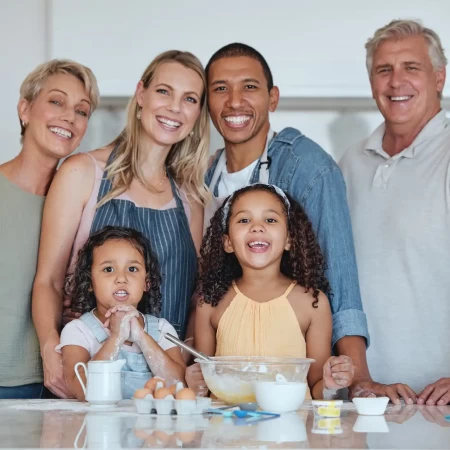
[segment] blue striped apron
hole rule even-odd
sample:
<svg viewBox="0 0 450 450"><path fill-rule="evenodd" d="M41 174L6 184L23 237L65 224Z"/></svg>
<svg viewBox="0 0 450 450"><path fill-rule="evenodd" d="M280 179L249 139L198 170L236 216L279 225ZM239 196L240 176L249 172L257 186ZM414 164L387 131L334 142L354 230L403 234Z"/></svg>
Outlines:
<svg viewBox="0 0 450 450"><path fill-rule="evenodd" d="M107 225L133 228L144 234L150 241L159 262L162 280L161 288L162 298L161 316L172 324L182 340L185 335L191 298L194 291L197 271L197 256L187 217L177 189L171 175L168 173L172 191L176 204L175 208L164 210L158 210L136 206L132 201L120 199L112 199L96 210L90 233L94 233ZM107 174L105 170L101 183L98 196L98 202L112 189L112 183L107 178ZM115 149L113 149L107 163L107 167L114 158Z"/></svg>

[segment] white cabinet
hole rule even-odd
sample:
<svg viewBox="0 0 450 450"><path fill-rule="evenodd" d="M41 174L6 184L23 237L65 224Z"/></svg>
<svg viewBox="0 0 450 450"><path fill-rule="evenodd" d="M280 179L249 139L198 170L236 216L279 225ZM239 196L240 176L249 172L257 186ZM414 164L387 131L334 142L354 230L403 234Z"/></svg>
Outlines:
<svg viewBox="0 0 450 450"><path fill-rule="evenodd" d="M274 74L275 81L284 97L369 97L370 91L365 66L365 42L377 28L396 18L418 18L439 33L450 57L450 0L430 0L421 3L408 0L314 0L239 0L229 0L222 2L207 0L52 0L49 13L51 57L68 57L80 61L92 68L98 78L102 96L129 96L146 66L156 54L168 49L190 50L205 64L216 49L231 42L243 42L253 46L265 56ZM450 85L445 91L450 95Z"/></svg>

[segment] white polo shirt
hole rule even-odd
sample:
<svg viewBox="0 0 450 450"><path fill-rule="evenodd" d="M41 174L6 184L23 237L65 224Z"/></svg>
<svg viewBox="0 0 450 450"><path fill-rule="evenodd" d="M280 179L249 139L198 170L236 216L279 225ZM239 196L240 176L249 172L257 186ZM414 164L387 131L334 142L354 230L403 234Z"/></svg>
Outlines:
<svg viewBox="0 0 450 450"><path fill-rule="evenodd" d="M391 158L381 147L385 128L384 123L365 141L345 154L340 163L346 181L348 199L352 222L363 305L368 321L371 343L367 353L369 368L374 380L384 383L404 382L417 392L442 377L450 377L450 120L446 118L445 111L440 111L422 130L410 147Z"/></svg>

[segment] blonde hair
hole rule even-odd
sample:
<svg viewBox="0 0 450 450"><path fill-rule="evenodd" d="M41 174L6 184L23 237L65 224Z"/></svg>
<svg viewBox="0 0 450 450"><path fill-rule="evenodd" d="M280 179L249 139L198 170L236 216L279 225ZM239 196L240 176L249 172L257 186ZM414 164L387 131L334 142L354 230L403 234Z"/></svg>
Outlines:
<svg viewBox="0 0 450 450"><path fill-rule="evenodd" d="M176 62L187 68L194 70L202 79L204 88L200 103L201 111L192 131L185 139L173 145L166 159L166 165L178 186L183 187L192 198L201 203L205 203L209 197L208 191L204 182L204 176L206 171L209 152L209 120L206 99L206 78L202 64L192 53L175 50L171 50L158 55L145 70L141 78L144 88L148 88L157 70L163 63ZM150 190L157 192L144 180L140 165L138 145L142 131L141 121L137 119L137 114L140 109L135 94L130 100L127 110L127 122L123 131L110 145L116 149L114 159L106 168L108 178L113 184L111 191L101 199L97 206L97 208L126 191L129 187L134 177Z"/></svg>
<svg viewBox="0 0 450 450"><path fill-rule="evenodd" d="M394 39L401 39L412 36L423 36L428 46L429 54L433 68L437 70L443 69L447 64L447 60L439 37L436 32L423 26L419 21L411 20L394 20L385 26L376 30L374 36L367 41L365 45L366 51L366 65L370 78L373 62L373 56L376 50L381 43L387 40Z"/></svg>
<svg viewBox="0 0 450 450"><path fill-rule="evenodd" d="M66 59L54 59L37 66L24 80L20 88L20 100L24 99L31 103L39 94L44 84L50 76L61 73L74 76L82 82L88 93L90 102L90 116L98 105L100 96L96 78L91 70L87 67L74 61ZM21 139L23 142L23 137L26 129L19 117L21 132Z"/></svg>

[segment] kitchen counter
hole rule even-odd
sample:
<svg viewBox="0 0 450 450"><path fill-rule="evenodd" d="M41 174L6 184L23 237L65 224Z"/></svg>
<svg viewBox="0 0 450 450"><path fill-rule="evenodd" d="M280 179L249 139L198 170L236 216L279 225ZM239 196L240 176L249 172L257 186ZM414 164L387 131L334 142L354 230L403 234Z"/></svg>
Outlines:
<svg viewBox="0 0 450 450"><path fill-rule="evenodd" d="M310 403L306 402L298 413L286 414L274 419L233 419L215 415L169 416L138 415L131 401L123 401L116 408L96 409L86 404L73 401L57 400L0 400L0 448L125 448L239 448L243 449L298 448L381 448L416 449L429 448L450 449L450 423L443 418L450 413L450 407L402 406L389 406L385 416L371 417L358 416L351 403L344 403L340 420L333 419L323 422L315 419Z"/></svg>

